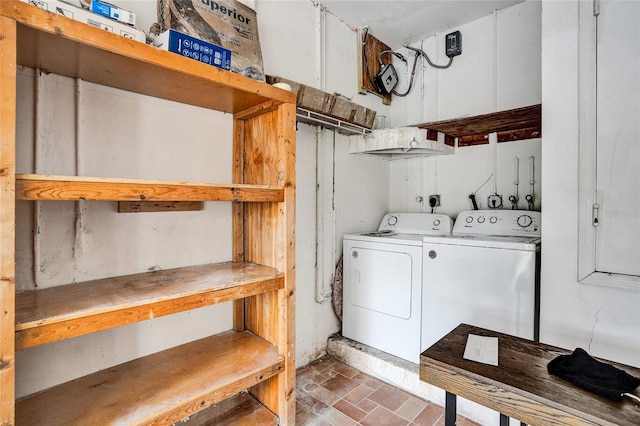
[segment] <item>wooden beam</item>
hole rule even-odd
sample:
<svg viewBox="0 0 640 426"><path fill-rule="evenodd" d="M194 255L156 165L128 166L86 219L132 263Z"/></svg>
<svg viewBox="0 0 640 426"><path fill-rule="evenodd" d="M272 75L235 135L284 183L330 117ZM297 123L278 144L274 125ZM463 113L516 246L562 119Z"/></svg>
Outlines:
<svg viewBox="0 0 640 426"><path fill-rule="evenodd" d="M541 137L541 104L486 114L427 123L418 124L417 127L427 130L430 139L439 132L446 133L446 142L458 138L458 147L484 144L488 144L488 134L493 133L498 133L498 142L521 140Z"/></svg>
<svg viewBox="0 0 640 426"><path fill-rule="evenodd" d="M73 201L84 200L119 201L222 201L276 202L282 201L284 197L284 190L276 186L260 185L211 184L207 183L163 181L90 177L20 174L16 176L16 199L23 200Z"/></svg>
<svg viewBox="0 0 640 426"><path fill-rule="evenodd" d="M153 202L149 201L120 201L118 204L118 213L136 213L178 211L201 211L203 208L203 203L198 201L188 201L190 202L176 201Z"/></svg>
<svg viewBox="0 0 640 426"><path fill-rule="evenodd" d="M2 308L0 312L0 425L14 425L15 370L14 324L15 272L15 138L16 108L16 22L0 16L0 242L0 304Z"/></svg>
<svg viewBox="0 0 640 426"><path fill-rule="evenodd" d="M380 53L387 50L391 50L389 46L367 32L364 42L364 50L363 47L362 33L359 33L359 38L358 42L359 50L358 54L360 59L359 62L359 72L360 92L368 92L382 97L384 104L389 105L391 102L392 94L382 95L378 93L369 77L373 80L380 70L380 66L378 58ZM381 56L382 64L387 64L391 62L391 54L386 54Z"/></svg>

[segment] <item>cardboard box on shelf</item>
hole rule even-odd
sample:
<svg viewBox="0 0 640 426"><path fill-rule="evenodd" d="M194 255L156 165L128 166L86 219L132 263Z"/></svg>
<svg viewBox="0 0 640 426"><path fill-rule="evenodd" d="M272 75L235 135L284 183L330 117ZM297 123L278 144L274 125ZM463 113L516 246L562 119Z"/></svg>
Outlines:
<svg viewBox="0 0 640 426"><path fill-rule="evenodd" d="M82 22L87 24L143 43L147 42L144 32L143 32L132 27L94 13L79 7L75 7L67 3L57 0L20 0L48 11L59 14L71 19Z"/></svg>
<svg viewBox="0 0 640 426"><path fill-rule="evenodd" d="M376 111L369 109L342 97L327 93L315 88L302 84L277 76L267 76L268 84L285 83L292 87L292 92L297 93L297 106L301 108L335 118L370 129L373 127Z"/></svg>
<svg viewBox="0 0 640 426"><path fill-rule="evenodd" d="M174 30L168 30L156 37L153 44L157 47L207 64L215 66L222 69L229 70L232 55L230 51L220 47Z"/></svg>
<svg viewBox="0 0 640 426"><path fill-rule="evenodd" d="M265 81L261 50L258 34L257 17L255 11L247 6L235 0L158 0L158 21L161 32L172 29L232 51L231 71L261 81Z"/></svg>

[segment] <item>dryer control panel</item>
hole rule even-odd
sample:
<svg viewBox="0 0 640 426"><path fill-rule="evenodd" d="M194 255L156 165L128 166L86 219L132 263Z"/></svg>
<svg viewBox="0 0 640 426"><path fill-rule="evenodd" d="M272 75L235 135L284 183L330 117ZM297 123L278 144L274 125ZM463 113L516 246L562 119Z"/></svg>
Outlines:
<svg viewBox="0 0 640 426"><path fill-rule="evenodd" d="M391 232L399 234L443 235L447 235L451 232L453 221L449 216L441 214L417 213L389 213L383 217L377 232Z"/></svg>
<svg viewBox="0 0 640 426"><path fill-rule="evenodd" d="M458 235L480 235L513 236L541 237L541 213L536 211L522 210L474 210L462 212L458 215L453 228L453 234Z"/></svg>

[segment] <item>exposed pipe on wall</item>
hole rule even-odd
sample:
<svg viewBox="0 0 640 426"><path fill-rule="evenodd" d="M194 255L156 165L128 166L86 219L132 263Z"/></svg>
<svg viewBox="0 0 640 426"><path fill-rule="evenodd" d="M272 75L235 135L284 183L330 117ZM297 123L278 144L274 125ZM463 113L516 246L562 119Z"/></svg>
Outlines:
<svg viewBox="0 0 640 426"><path fill-rule="evenodd" d="M334 205L335 190L334 186L335 178L335 131L332 132L333 140L332 144L327 143L327 130L318 126L315 133L316 147L316 263L315 286L315 299L317 303L321 304L331 299L332 291L331 287L336 261L336 229ZM316 7L316 59L315 64L316 77L320 90L326 90L326 9L320 4L313 3Z"/></svg>
<svg viewBox="0 0 640 426"><path fill-rule="evenodd" d="M498 111L498 10L494 9L493 12L493 112Z"/></svg>

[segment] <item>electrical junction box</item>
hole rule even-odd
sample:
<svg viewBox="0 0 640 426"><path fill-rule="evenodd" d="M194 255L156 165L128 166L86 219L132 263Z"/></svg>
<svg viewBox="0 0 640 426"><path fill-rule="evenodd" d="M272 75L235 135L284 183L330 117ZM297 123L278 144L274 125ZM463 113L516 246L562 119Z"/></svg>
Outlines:
<svg viewBox="0 0 640 426"><path fill-rule="evenodd" d="M379 73L374 77L374 82L380 94L387 95L391 92L398 82L398 76L396 70L392 64L384 64L381 69Z"/></svg>
<svg viewBox="0 0 640 426"><path fill-rule="evenodd" d="M460 31L457 31L446 35L446 55L451 58L459 55L462 53L461 46L461 35Z"/></svg>

